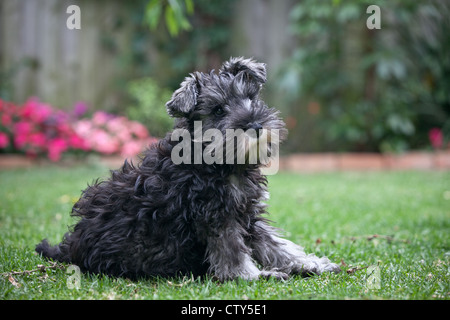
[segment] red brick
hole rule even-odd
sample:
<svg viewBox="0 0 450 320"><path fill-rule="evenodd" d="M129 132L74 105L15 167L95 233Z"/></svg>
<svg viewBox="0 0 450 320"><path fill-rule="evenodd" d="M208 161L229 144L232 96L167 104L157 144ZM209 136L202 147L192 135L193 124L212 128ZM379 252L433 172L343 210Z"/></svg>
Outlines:
<svg viewBox="0 0 450 320"><path fill-rule="evenodd" d="M4 155L0 155L0 169L5 169L24 168L30 167L35 163L31 159L21 155L13 155L8 154Z"/></svg>
<svg viewBox="0 0 450 320"><path fill-rule="evenodd" d="M385 168L385 161L383 156L379 154L371 153L348 153L339 155L339 170L381 170Z"/></svg>
<svg viewBox="0 0 450 320"><path fill-rule="evenodd" d="M282 169L299 172L312 172L333 171L338 169L337 164L338 164L337 157L332 154L295 154L286 157L280 161Z"/></svg>
<svg viewBox="0 0 450 320"><path fill-rule="evenodd" d="M388 164L388 168L396 170L401 170L422 169L420 170L428 169L432 169L434 166L433 156L431 153L419 152L413 152L397 155L392 154L385 156Z"/></svg>
<svg viewBox="0 0 450 320"><path fill-rule="evenodd" d="M125 159L123 157L119 156L101 156L99 160L101 164L102 164L107 167L113 169L117 169L121 167L124 163ZM134 160L133 163L135 163Z"/></svg>
<svg viewBox="0 0 450 320"><path fill-rule="evenodd" d="M434 162L435 168L440 169L450 169L450 151L439 151L434 154Z"/></svg>

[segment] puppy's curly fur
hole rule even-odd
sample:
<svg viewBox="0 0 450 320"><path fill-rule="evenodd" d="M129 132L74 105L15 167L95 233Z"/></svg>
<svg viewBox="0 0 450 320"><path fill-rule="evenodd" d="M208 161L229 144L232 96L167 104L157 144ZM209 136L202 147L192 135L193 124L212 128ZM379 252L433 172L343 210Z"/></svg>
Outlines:
<svg viewBox="0 0 450 320"><path fill-rule="evenodd" d="M259 163L222 163L204 164L188 163L174 164L172 157L176 144L170 132L166 137L150 147L145 153L140 163L136 166L126 161L121 169L113 172L108 180L96 182L87 188L73 208L72 215L80 219L59 245L52 246L45 240L36 246L36 251L46 258L78 265L84 271L134 279L151 276L174 276L182 274L204 275L212 274L221 280L238 278L249 279L272 276L285 279L290 274L319 274L325 271L339 272L339 267L327 259L305 254L301 247L280 237L275 228L271 227L263 216L266 212L267 180L260 172ZM266 79L266 66L251 59L233 58L223 64L218 75L212 72L208 74L197 72L185 79L166 106L169 114L176 118L175 129L188 130L191 146L198 142L194 138L195 121L201 121L203 131L213 128L225 134L227 129L259 129L278 130L280 138L284 138L287 132L276 110L267 107L259 98L259 92ZM277 141L269 141L271 151ZM203 151L208 143L202 143Z"/></svg>

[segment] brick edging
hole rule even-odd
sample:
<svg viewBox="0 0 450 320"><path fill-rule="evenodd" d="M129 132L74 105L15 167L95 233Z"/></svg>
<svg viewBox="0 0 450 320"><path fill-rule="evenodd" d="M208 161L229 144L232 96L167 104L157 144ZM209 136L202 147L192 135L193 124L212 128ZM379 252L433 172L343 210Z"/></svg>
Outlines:
<svg viewBox="0 0 450 320"><path fill-rule="evenodd" d="M412 152L401 154L352 153L341 153L293 154L285 156L280 158L280 170L299 172L332 172L330 171L373 170L450 170L450 150L448 151L424 152ZM5 170L17 168L25 168L40 165L46 165L52 162L41 160L35 161L21 155L16 155L0 154L0 170ZM118 168L123 164L124 158L118 157L99 157L99 162L110 168ZM68 162L66 165L83 164L83 161Z"/></svg>
<svg viewBox="0 0 450 320"><path fill-rule="evenodd" d="M280 158L280 169L288 171L303 172L343 171L354 170L450 170L450 151L437 151L435 152L412 152L401 154L354 153L345 153L337 154L333 153L315 154L293 154Z"/></svg>

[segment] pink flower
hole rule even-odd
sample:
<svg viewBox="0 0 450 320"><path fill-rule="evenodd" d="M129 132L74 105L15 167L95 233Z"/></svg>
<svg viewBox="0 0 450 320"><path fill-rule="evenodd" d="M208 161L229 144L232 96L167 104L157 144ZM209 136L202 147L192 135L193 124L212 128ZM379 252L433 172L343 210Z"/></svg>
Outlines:
<svg viewBox="0 0 450 320"><path fill-rule="evenodd" d="M60 125L64 125L68 126L69 124L69 115L65 112L61 110L58 110L52 114L52 119L55 119L59 126Z"/></svg>
<svg viewBox="0 0 450 320"><path fill-rule="evenodd" d="M143 139L148 137L149 135L147 128L142 124L138 122L134 121L131 121L130 124L130 130L139 138Z"/></svg>
<svg viewBox="0 0 450 320"><path fill-rule="evenodd" d="M46 104L41 104L37 110L36 109L35 118L36 122L41 123L45 121L47 119L52 115L53 111L51 106Z"/></svg>
<svg viewBox="0 0 450 320"><path fill-rule="evenodd" d="M124 144L121 151L121 155L124 157L133 157L140 153L141 152L143 148L142 144L144 144L140 141L134 140L132 141L130 141Z"/></svg>
<svg viewBox="0 0 450 320"><path fill-rule="evenodd" d="M0 99L0 107L1 123L4 127L11 128L14 124L15 119L18 115L18 113L19 107L11 103L7 102L4 101Z"/></svg>
<svg viewBox="0 0 450 320"><path fill-rule="evenodd" d="M107 113L102 111L98 111L94 113L92 120L94 124L99 125L105 125L111 117L112 116Z"/></svg>
<svg viewBox="0 0 450 320"><path fill-rule="evenodd" d="M87 112L88 108L87 104L85 102L79 101L75 103L73 111L73 114L78 118L82 116Z"/></svg>
<svg viewBox="0 0 450 320"><path fill-rule="evenodd" d="M101 144L99 145L106 144L109 140L109 135L104 130L100 129L96 129L92 132L91 141L95 144Z"/></svg>
<svg viewBox="0 0 450 320"><path fill-rule="evenodd" d="M9 139L7 135L5 133L1 132L0 133L0 149L5 148L9 145Z"/></svg>
<svg viewBox="0 0 450 320"><path fill-rule="evenodd" d="M431 143L434 148L438 149L442 147L443 145L443 135L441 129L437 128L432 128L429 132L429 138Z"/></svg>
<svg viewBox="0 0 450 320"><path fill-rule="evenodd" d="M59 135L68 135L72 133L72 128L70 124L65 122L61 122L57 124L56 128Z"/></svg>
<svg viewBox="0 0 450 320"><path fill-rule="evenodd" d="M123 117L115 117L108 122L107 125L108 130L112 132L118 132L122 130L127 128L127 119Z"/></svg>
<svg viewBox="0 0 450 320"><path fill-rule="evenodd" d="M10 114L9 114L6 113L1 115L1 124L6 127L10 126L12 123L12 119Z"/></svg>
<svg viewBox="0 0 450 320"><path fill-rule="evenodd" d="M34 146L36 146L40 148L44 148L46 145L46 137L44 133L38 132L39 133L34 133L29 136L29 142Z"/></svg>
<svg viewBox="0 0 450 320"><path fill-rule="evenodd" d="M61 157L61 153L66 150L68 146L65 140L60 138L56 138L48 142L48 156L51 161L59 161Z"/></svg>
<svg viewBox="0 0 450 320"><path fill-rule="evenodd" d="M90 150L88 139L91 138L94 127L92 120L85 120L86 123L78 121L74 123L74 114L70 114L64 111L55 109L50 105L41 102L36 98L30 98L22 106L17 106L12 103L6 102L0 99L0 125L3 129L0 138L0 147L8 146L11 142L9 140L14 142L13 147L17 150L25 153L29 156L35 157L40 155L45 154L53 161L59 160L62 153L69 149ZM104 125L113 117L105 112L99 112L96 119ZM79 115L86 111L87 107L82 103L78 103L74 111ZM119 142L114 141L108 144L108 150L115 148L118 153Z"/></svg>
<svg viewBox="0 0 450 320"><path fill-rule="evenodd" d="M4 130L0 134L0 149L8 146L13 141L16 149L34 157L45 154L53 161L58 161L63 153L69 149L90 150L104 154L120 154L124 156L131 157L142 151L147 144L157 140L150 136L146 127L139 122L131 121L125 117L116 116L103 111L96 111L91 119L78 120L87 110L86 104L78 101L74 106L74 110L69 113L55 109L51 106L41 102L36 98L30 98L21 106L17 106L11 103L0 100L0 124Z"/></svg>
<svg viewBox="0 0 450 320"><path fill-rule="evenodd" d="M90 136L93 129L93 127L91 121L87 120L81 120L77 122L76 122L73 127L76 133L80 135L82 137L87 138Z"/></svg>
<svg viewBox="0 0 450 320"><path fill-rule="evenodd" d="M101 153L110 154L116 153L119 151L120 145L119 140L116 138L112 137L105 131L101 129L96 129L92 134L92 136L90 142L91 147L95 150Z"/></svg>
<svg viewBox="0 0 450 320"><path fill-rule="evenodd" d="M39 102L37 98L29 98L24 105L21 110L20 114L22 118L30 119L35 109L38 108Z"/></svg>
<svg viewBox="0 0 450 320"><path fill-rule="evenodd" d="M33 120L34 122L41 123L43 122L50 117L53 112L51 105L40 103L37 98L31 98L26 101L24 105L21 113L24 118Z"/></svg>
<svg viewBox="0 0 450 320"><path fill-rule="evenodd" d="M21 121L21 122L16 123L14 127L14 141L16 148L20 149L25 145L28 140L28 137L31 132L32 128L31 124L28 122Z"/></svg>
<svg viewBox="0 0 450 320"><path fill-rule="evenodd" d="M69 138L69 143L70 147L75 148L73 149L78 149L82 150L87 151L90 149L87 142L82 138L76 134L74 132Z"/></svg>
<svg viewBox="0 0 450 320"><path fill-rule="evenodd" d="M14 129L17 135L28 135L31 131L32 127L30 122L20 121L15 124L15 128Z"/></svg>
<svg viewBox="0 0 450 320"><path fill-rule="evenodd" d="M106 154L113 154L118 152L120 148L120 144L118 140L116 139L109 139L109 141L101 143L98 143L96 146L96 151Z"/></svg>

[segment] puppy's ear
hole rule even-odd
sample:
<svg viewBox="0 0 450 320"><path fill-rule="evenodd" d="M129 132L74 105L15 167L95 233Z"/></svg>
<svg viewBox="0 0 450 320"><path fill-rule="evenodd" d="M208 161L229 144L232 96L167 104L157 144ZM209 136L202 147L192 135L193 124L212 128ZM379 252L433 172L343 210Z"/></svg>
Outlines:
<svg viewBox="0 0 450 320"><path fill-rule="evenodd" d="M257 62L251 58L247 59L243 57L233 57L228 61L224 62L221 69L220 68L220 73L229 73L235 76L241 72L244 72L250 79L255 81L260 84L266 83L266 64Z"/></svg>
<svg viewBox="0 0 450 320"><path fill-rule="evenodd" d="M166 103L166 107L168 114L172 117L183 117L190 113L194 108L197 103L198 91L198 77L194 74L190 74L190 76L185 78L185 79L181 84L180 88L176 90L173 94L171 99Z"/></svg>

